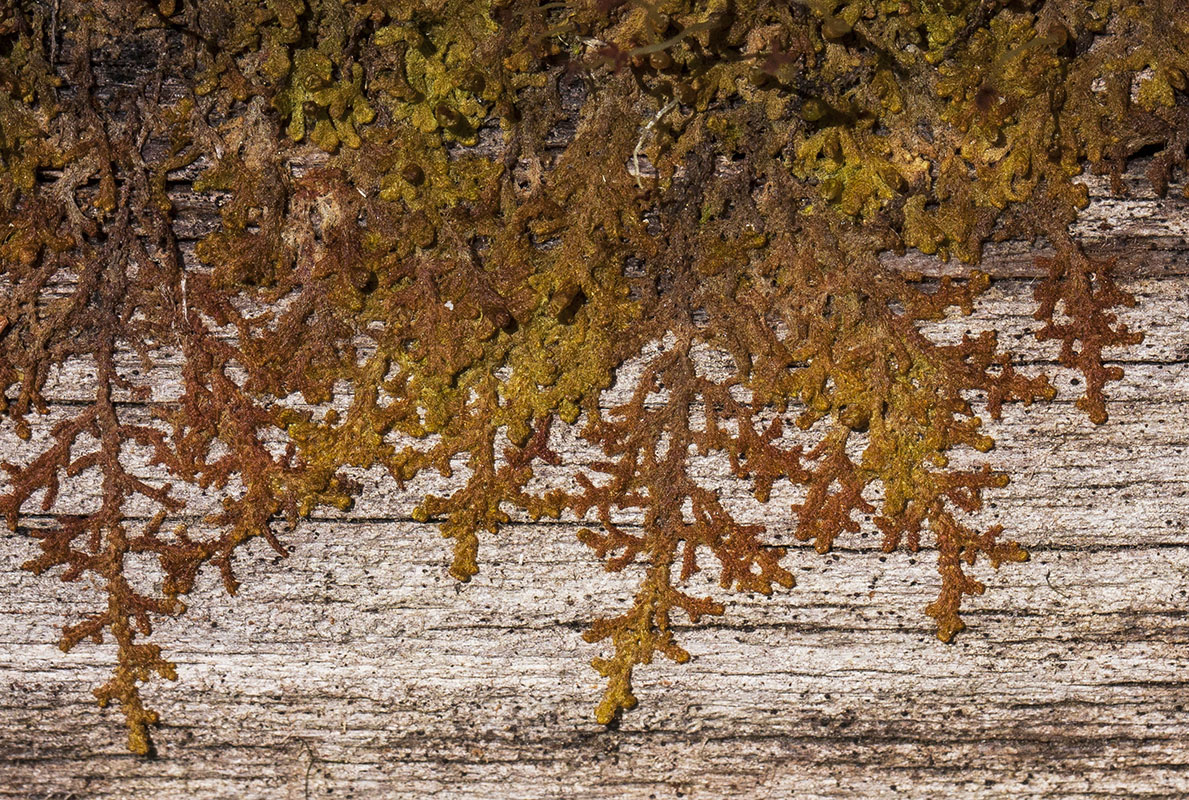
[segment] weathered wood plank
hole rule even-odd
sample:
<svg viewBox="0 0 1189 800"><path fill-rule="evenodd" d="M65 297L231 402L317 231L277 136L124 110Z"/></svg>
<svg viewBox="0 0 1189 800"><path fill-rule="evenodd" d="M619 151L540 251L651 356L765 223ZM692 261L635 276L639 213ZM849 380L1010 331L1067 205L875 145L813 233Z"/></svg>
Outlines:
<svg viewBox="0 0 1189 800"><path fill-rule="evenodd" d="M1185 396L1185 381L1189 380L1189 341L1184 337L1185 310L1189 305L1189 282L1182 277L1127 278L1120 285L1136 297L1137 307L1118 309L1118 318L1146 335L1143 343L1106 355L1129 370L1123 382L1109 384L1108 400L1118 407L1143 398L1175 401ZM922 329L939 342L958 342L964 333L996 329L1001 349L1011 352L1017 365L1026 370L1053 369L1060 343L1036 340L1034 333L1041 325L1033 317L1035 302L1031 296L1037 278L998 279L977 303L973 314L922 325ZM168 403L181 395L181 354L166 349L153 353L154 363L146 368L139 357L125 347L117 353L116 364L122 375L151 389L151 403ZM86 361L76 361L53 371L43 393L50 403L81 403L94 399L95 367ZM603 395L602 405L607 408L626 401L640 373L642 362L625 364L614 386ZM1081 392L1072 381L1081 379L1075 372L1059 371L1053 376L1061 392L1056 403L1069 402ZM731 364L724 353L705 353L705 368L711 376L722 376ZM117 388L113 396L122 403L134 404L129 390ZM368 341L360 341L360 358L368 353Z"/></svg>
<svg viewBox="0 0 1189 800"><path fill-rule="evenodd" d="M1033 562L1002 573L969 616L973 630L950 647L932 640L919 606L934 581L928 561L861 551L826 560L806 551L793 554L800 586L773 598L736 598L724 620L683 632L695 659L688 666L640 670L641 706L615 731L601 731L588 716L598 680L583 662L598 650L576 637L590 614L622 606L630 590L629 576L603 575L568 532L516 525L488 549L484 573L459 591L443 573L439 541L431 530L405 522L343 528L327 521L298 529L296 557L278 567L268 558L246 562L243 596L224 603L208 580L186 624L161 626L185 681L157 692L168 719L158 761L143 762L120 754L120 721L91 709L82 681L99 681L105 670L98 648L65 656L43 643L73 585L46 599L27 573L3 572L4 618L32 623L6 626L0 646L6 664L0 783L27 797L24 781L36 778L38 791L74 791L97 797L200 792L200 796L303 796L305 768L314 754L312 797L334 793L467 796L611 797L648 788L662 796L715 796L763 782L778 796L893 796L911 786L914 794L948 786L958 796L985 796L987 779L1001 796L1085 796L1146 786L1169 797L1189 790L1184 732L1188 628L1182 615L1189 547L1173 546L1086 551L1038 549Z"/></svg>
<svg viewBox="0 0 1189 800"><path fill-rule="evenodd" d="M930 552L879 554L877 536L853 537L825 559L800 546L788 556L800 585L772 598L734 597L725 617L681 632L694 662L639 670L641 706L612 731L602 730L589 718L599 681L586 662L600 650L577 636L592 617L624 607L633 575L608 575L576 539L574 522L516 525L484 546L482 575L461 587L445 575L446 548L434 528L404 518L422 484L401 494L375 473L358 505L347 516L324 514L286 535L294 556L283 562L262 544L241 560L242 596L228 599L208 574L184 620L159 625L158 636L179 666L182 681L152 692L166 720L156 761L125 756L118 713L95 709L88 690L106 677L108 648L83 645L67 656L52 646L65 613L94 606L96 595L16 569L36 548L23 534L5 535L0 546L0 797L301 797L312 796L583 797L853 796L1174 797L1189 792L1188 625L1189 562L1184 367L1175 308L1189 287L1178 279L1159 279L1136 316L1149 330L1150 361L1128 364L1129 380L1114 387L1111 424L1095 429L1067 403L1011 410L989 429L1000 440L991 460L1016 475L1013 485L992 495L984 519L1002 521L1034 554L1031 562L987 574L989 592L969 603L969 631L950 647L936 642L921 608L937 585ZM792 495L756 509L712 462L704 475L750 518L768 520L775 540L788 539L779 509ZM18 459L30 451L5 430L0 452ZM81 490L66 499L82 508L89 494Z"/></svg>
<svg viewBox="0 0 1189 800"><path fill-rule="evenodd" d="M938 586L930 552L882 554L876 533L849 537L827 558L796 545L788 558L799 586L770 598L733 596L724 617L679 631L695 659L686 666L662 664L637 671L641 706L608 731L592 721L600 681L587 662L601 650L578 637L590 619L625 607L634 574L607 574L575 537L579 522L516 524L483 545L480 576L463 586L446 576L447 547L434 528L407 517L421 492L445 490L445 481L430 474L401 492L377 470L361 475L365 492L348 514L322 511L283 537L294 553L284 561L261 542L239 558L242 594L229 599L212 574L202 577L185 619L160 624L156 636L178 664L181 681L147 692L165 719L156 760L127 755L118 711L96 709L89 690L107 677L110 647L83 645L64 655L54 646L60 625L98 602L98 593L18 569L37 547L24 532L0 534L0 798L609 797L1183 797L1189 794L1189 462L1189 319L1189 202L1177 188L1159 203L1139 180L1128 178L1129 198L1109 198L1104 179L1090 177L1093 203L1078 225L1078 235L1094 253L1119 256L1119 272L1141 303L1121 316L1148 334L1144 343L1117 355L1128 377L1109 387L1111 422L1096 429L1073 406L1076 374L1058 372L1059 401L1030 409L1012 408L986 426L999 443L988 459L1014 476L1009 488L990 493L980 523L999 522L1033 552L1030 563L975 571L989 591L968 603L968 631L949 647L936 641L921 610ZM1056 346L1031 338L1035 246L1009 242L990 248L984 268L999 278L972 316L930 327L939 338L995 327L1026 370L1052 369ZM27 444L0 427L0 458L19 461L34 454L54 421L91 396L95 374L80 362L58 372L46 390L55 408ZM772 541L790 541L787 509L797 492L779 485L769 507L761 507L712 459L699 464L699 476L748 521L766 521ZM153 404L125 402L120 413L142 419L180 392L177 358L166 355L142 379L153 387ZM209 226L214 206L179 192L181 234L192 239ZM563 481L594 456L561 430L557 444L573 466L551 476ZM197 532L218 498L180 485ZM84 510L97 494L84 479L65 496L55 513ZM965 269L908 254L892 261L934 275ZM638 371L627 367L603 406L624 400ZM140 454L128 451L128 462L147 478L162 479ZM720 356L704 354L711 373L727 367ZM127 352L119 363L129 374L141 367Z"/></svg>

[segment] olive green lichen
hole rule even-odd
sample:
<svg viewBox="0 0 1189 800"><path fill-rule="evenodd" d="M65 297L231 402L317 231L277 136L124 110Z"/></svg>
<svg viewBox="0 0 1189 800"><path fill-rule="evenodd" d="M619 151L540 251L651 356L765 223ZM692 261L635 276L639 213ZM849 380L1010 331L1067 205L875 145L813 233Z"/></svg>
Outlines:
<svg viewBox="0 0 1189 800"><path fill-rule="evenodd" d="M1111 311L1134 300L1111 278L1112 261L1085 252L1069 231L1089 196L1079 177L1088 170L1110 175L1117 190L1129 158L1145 153L1152 185L1164 194L1189 145L1189 13L1172 0L801 0L792 4L748 0L313 0L3 0L0 28L0 414L22 439L40 431L36 455L5 466L0 513L41 543L28 569L96 583L102 606L65 630L62 649L111 636L119 650L112 678L95 696L123 707L132 751L148 753L155 714L142 705L140 686L176 672L149 638L154 618L181 614L199 571L212 564L235 592L234 554L255 537L286 553L275 526L328 504L346 510L359 490L347 469L382 468L399 484L465 463L470 475L406 512L438 523L455 545L451 574L464 581L479 570L479 541L518 515L588 521L579 538L611 569L640 572L635 602L619 616L595 621L585 638L610 644L594 665L608 682L595 716L604 724L634 705L632 671L658 654L685 662L672 619L723 613L721 601L690 594L688 579L712 560L725 590L767 593L794 583L764 525L744 524L691 474L691 458L718 453L765 504L780 481L803 488L781 525L822 553L872 515L886 550L935 548L941 589L927 609L944 641L961 629L961 599L984 591L970 567L1026 559L1025 550L969 518L1008 477L989 466L951 467L953 453L992 449L973 401L994 418L1005 403L1052 399L1049 378L1018 373L990 330L947 344L929 338L922 323L970 310L991 279L969 266L940 281L897 269L887 255L909 249L974 265L988 242L1024 238L1048 244L1037 260L1037 337L1061 342L1060 362L1086 375L1080 406L1094 423L1106 421L1105 385L1121 376L1106 350L1140 341ZM134 448L169 475L222 496L223 509L200 525L182 523L180 493L136 476L126 464ZM567 486L539 487L540 465L560 463L553 434L562 427L603 453ZM54 370L78 363L96 369L89 401L59 408L43 395ZM78 515L58 510L59 491L84 479L102 486L99 506ZM177 396L155 397L151 369L165 357L181 358L183 383ZM605 391L636 361L644 364L623 405L604 408ZM131 577L147 557L164 576L152 591ZM696 354L721 353L728 367L707 372ZM119 367L130 352L144 369Z"/></svg>

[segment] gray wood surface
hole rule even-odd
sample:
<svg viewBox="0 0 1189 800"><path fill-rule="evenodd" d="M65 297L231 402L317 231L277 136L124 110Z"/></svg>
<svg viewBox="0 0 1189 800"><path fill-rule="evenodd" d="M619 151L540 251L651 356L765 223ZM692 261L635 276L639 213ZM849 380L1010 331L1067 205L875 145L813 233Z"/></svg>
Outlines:
<svg viewBox="0 0 1189 800"><path fill-rule="evenodd" d="M462 586L447 576L448 548L434 527L408 518L418 495L436 484L429 476L401 492L379 474L361 474L367 489L350 514L320 514L285 535L293 556L283 561L261 541L240 558L241 596L229 599L212 573L201 579L183 619L159 624L155 637L178 666L179 682L153 685L145 695L163 717L153 760L128 755L119 711L98 709L89 691L108 674L111 647L83 644L65 656L56 647L59 626L99 601L90 589L18 569L37 547L23 532L0 532L0 798L182 798L463 797L470 798L1183 797L1189 795L1189 462L1189 205L1177 189L1161 202L1134 180L1129 198L1107 198L1104 181L1090 179L1096 196L1078 231L1093 251L1114 253L1140 306L1123 314L1148 339L1118 356L1128 377L1109 388L1111 422L1095 428L1073 406L1075 373L1056 371L1061 397L1051 405L1010 409L987 429L999 441L990 458L1015 477L1009 488L991 493L982 522L1000 522L1033 553L1028 563L978 571L989 591L966 603L968 628L951 646L938 643L922 610L938 586L932 552L881 554L875 532L848 537L827 557L797 545L787 557L799 586L770 598L733 596L724 617L679 631L694 660L637 669L639 708L609 730L592 720L601 682L587 662L602 651L578 636L588 621L628 604L636 573L608 574L576 537L576 521L513 525L483 545L480 576ZM1034 246L1013 242L992 249L984 267L998 278L974 315L935 326L938 338L996 326L1024 370L1052 370L1056 346L1030 339ZM760 508L713 459L702 473L745 518L765 521L775 541L789 541L789 491ZM58 402L86 400L93 371L80 362L57 374L49 395ZM33 454L60 408L25 443L0 425L0 457L16 461ZM154 402L168 402L177 387L179 361L162 360L153 376ZM62 499L56 513L84 508L92 498L84 484ZM592 455L559 432L557 445L578 466ZM604 400L611 405L631 388L630 368ZM190 489L192 515L217 501ZM936 262L905 256L905 263L937 271ZM148 415L147 406L130 402L125 413Z"/></svg>

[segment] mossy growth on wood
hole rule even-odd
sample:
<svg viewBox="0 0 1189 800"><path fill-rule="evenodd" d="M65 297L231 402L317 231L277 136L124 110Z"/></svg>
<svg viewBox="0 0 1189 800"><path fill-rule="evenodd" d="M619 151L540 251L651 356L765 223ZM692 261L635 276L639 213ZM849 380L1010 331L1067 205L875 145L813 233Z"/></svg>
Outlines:
<svg viewBox="0 0 1189 800"><path fill-rule="evenodd" d="M1025 560L1023 548L971 520L986 493L1009 479L990 465L951 466L952 454L992 449L979 415L1055 396L1049 377L1018 370L991 330L941 342L925 324L970 311L991 280L976 268L986 243L1011 239L1037 243L1036 336L1060 342L1060 362L1085 374L1080 406L1093 424L1107 421L1108 350L1140 341L1113 313L1134 300L1113 281L1111 260L1087 251L1070 232L1088 197L1081 175L1109 174L1118 190L1129 159L1143 153L1152 185L1163 196L1189 145L1189 11L1173 0L59 0L0 1L0 416L31 449L4 456L0 514L41 546L26 568L93 586L100 601L64 630L61 647L114 640L118 658L97 699L123 708L133 752L148 753L155 714L142 703L142 685L177 672L151 637L154 621L182 614L199 572L213 567L233 594L237 548L258 537L284 555L283 528L321 506L351 507L360 470L382 470L398 485L466 463L448 493L390 513L438 523L455 546L450 574L465 581L479 570L480 541L514 518L589 520L580 537L612 569L639 573L637 596L621 615L594 621L585 638L606 648L593 663L607 683L595 716L605 724L633 705L632 670L659 655L686 662L673 620L723 613L722 598L697 596L688 579L713 567L724 590L767 594L794 581L769 531L784 527L822 553L872 519L886 549L935 552L941 588L926 608L942 641L962 630L961 600L984 590L971 568ZM692 459L717 453L760 503L782 482L799 488L799 503L771 510L769 525L745 524L692 474ZM557 486L542 481L564 431L603 455ZM50 403L46 382L78 363L94 372L79 401ZM897 268L895 254L910 250L961 264L939 279ZM198 521L186 513L184 483L223 497L219 513ZM600 404L629 361L638 377L622 406ZM711 375L695 356L715 351L727 367ZM85 484L94 503L62 507Z"/></svg>

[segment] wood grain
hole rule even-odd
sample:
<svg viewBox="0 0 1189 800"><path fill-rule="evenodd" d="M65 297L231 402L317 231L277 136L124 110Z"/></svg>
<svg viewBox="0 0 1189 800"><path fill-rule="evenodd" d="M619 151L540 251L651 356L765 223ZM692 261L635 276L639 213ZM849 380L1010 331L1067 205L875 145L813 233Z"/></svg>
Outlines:
<svg viewBox="0 0 1189 800"><path fill-rule="evenodd" d="M242 594L229 599L212 574L203 576L184 619L159 624L155 637L178 664L180 682L149 689L149 702L164 718L152 760L128 755L118 711L97 709L89 690L106 678L112 648L84 644L65 656L56 647L59 625L98 602L96 592L18 568L37 549L25 530L0 534L0 798L178 798L451 797L484 798L1184 797L1189 794L1189 492L1189 203L1179 191L1158 202L1136 178L1128 198L1109 198L1102 180L1090 179L1094 200L1078 230L1093 251L1118 254L1125 285L1141 302L1123 315L1148 338L1117 357L1128 377L1109 388L1111 422L1095 428L1074 407L1076 374L1056 370L1061 396L1051 405L1010 409L986 428L999 441L991 462L1014 475L1011 486L991 494L982 522L1000 522L1033 553L1027 564L977 570L989 592L967 604L968 630L951 646L938 643L922 610L939 585L931 552L882 554L870 526L824 558L797 544L787 557L799 586L771 598L734 596L725 616L679 632L694 661L640 668L635 681L642 706L609 730L592 721L601 682L587 662L600 651L578 636L590 620L628 604L635 574L608 574L576 537L580 522L518 523L483 544L480 576L463 586L446 576L448 549L435 528L408 517L418 495L443 483L430 475L401 491L377 472L360 474L365 494L348 514L321 513L284 535L292 556L282 560L261 542L239 560ZM1032 257L1044 244L1007 243L992 248L983 267L998 278L974 315L932 327L939 339L995 326L1023 369L1052 371L1055 346L1032 340ZM0 426L0 459L20 461L34 454L56 418L89 398L95 372L82 361L58 372L48 390L54 408L27 443ZM743 519L766 522L772 541L791 543L788 507L796 490L779 486L767 508L754 504L718 461L699 462L699 480L718 489ZM164 353L148 377L155 391L147 404L122 396L121 414L140 418L178 394L180 361ZM559 431L556 444L572 466L549 477L562 482L594 455ZM97 494L84 480L60 501L56 514L85 509ZM218 500L191 487L180 487L194 522ZM628 395L635 373L630 365L602 401L611 406ZM899 263L936 274L953 268L907 254ZM180 221L198 233L205 210L196 204ZM164 477L129 452L129 463L153 480ZM710 373L725 367L720 356L706 352L702 364ZM120 367L140 369L128 353Z"/></svg>

